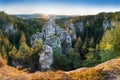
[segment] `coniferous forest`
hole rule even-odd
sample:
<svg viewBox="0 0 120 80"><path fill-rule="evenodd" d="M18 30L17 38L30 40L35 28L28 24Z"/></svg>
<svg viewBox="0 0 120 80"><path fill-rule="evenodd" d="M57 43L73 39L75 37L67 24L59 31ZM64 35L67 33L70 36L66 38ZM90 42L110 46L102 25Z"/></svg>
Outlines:
<svg viewBox="0 0 120 80"><path fill-rule="evenodd" d="M56 19L54 20L57 25L61 28L66 29L65 22L68 21L74 25L76 27L81 24L77 24L82 21L83 29L82 31L79 31L79 29L76 29L76 39L72 40L72 47L69 52L59 52L59 48L54 49L53 54L53 62L51 66L51 70L55 71L58 70L62 70L67 71L72 70L83 67L92 67L109 60L114 59L120 58L120 12L116 12L104 13L105 12L95 15L77 16L73 16L65 18ZM24 19L15 15L10 15L2 11L0 13L0 55L6 62L9 66L11 66L15 67L19 69L27 69L28 72L31 72L40 71L39 56L45 43L45 41L43 40L35 40L33 45L32 46L30 41L32 36L38 32L41 32L44 25L50 19L42 18L26 18ZM70 28L69 31L68 31L71 37L74 34Z"/></svg>

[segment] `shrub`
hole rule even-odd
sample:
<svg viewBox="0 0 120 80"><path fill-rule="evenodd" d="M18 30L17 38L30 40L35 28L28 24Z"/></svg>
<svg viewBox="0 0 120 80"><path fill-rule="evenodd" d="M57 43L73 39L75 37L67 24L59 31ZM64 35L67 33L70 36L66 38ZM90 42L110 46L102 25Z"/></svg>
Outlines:
<svg viewBox="0 0 120 80"><path fill-rule="evenodd" d="M100 53L101 58L101 62L104 62L111 59L115 58L119 56L116 52L115 54L115 51L108 50L110 51L105 51Z"/></svg>

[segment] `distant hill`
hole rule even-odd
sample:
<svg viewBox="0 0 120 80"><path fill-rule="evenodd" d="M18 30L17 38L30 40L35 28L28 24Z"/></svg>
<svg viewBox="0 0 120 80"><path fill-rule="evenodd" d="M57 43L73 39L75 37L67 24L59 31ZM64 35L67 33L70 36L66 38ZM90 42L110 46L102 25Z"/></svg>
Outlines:
<svg viewBox="0 0 120 80"><path fill-rule="evenodd" d="M22 19L35 18L45 18L44 14L41 14L37 13L35 14L18 14L15 16L22 18ZM48 13L49 17L54 17L55 19L66 18L71 17L73 16L63 15L55 15L49 14Z"/></svg>

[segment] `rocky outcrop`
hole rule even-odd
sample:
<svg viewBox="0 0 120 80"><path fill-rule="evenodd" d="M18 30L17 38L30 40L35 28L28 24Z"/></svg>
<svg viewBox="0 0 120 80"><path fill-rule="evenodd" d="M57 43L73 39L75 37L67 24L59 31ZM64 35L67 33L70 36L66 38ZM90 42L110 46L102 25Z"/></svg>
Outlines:
<svg viewBox="0 0 120 80"><path fill-rule="evenodd" d="M12 23L7 22L1 26L0 27L4 33L11 32L9 33L14 33L18 30L16 29L15 29Z"/></svg>
<svg viewBox="0 0 120 80"><path fill-rule="evenodd" d="M54 49L57 48L61 48L61 43L60 38L56 36L53 36L49 38L45 41L45 45L46 44L50 46Z"/></svg>
<svg viewBox="0 0 120 80"><path fill-rule="evenodd" d="M57 48L61 49L60 50L60 52L65 51L62 53L69 53L66 51L70 51L69 50L72 46L72 39L75 39L76 39L76 33L75 28L72 22L70 25L70 26L67 27L66 25L67 29L67 30L62 29L56 24L54 20L51 19L43 26L41 34L40 32L35 33L37 34L32 35L30 42L32 46L33 45L35 40L43 39L46 45L48 45L53 48L53 50ZM72 38L71 37L68 31L69 29L67 28L70 28L73 32ZM67 49L67 50L64 49L68 48Z"/></svg>
<svg viewBox="0 0 120 80"><path fill-rule="evenodd" d="M84 28L83 23L84 22L77 22L75 23L76 31L79 32L83 32L83 26ZM88 22L87 23L88 25Z"/></svg>
<svg viewBox="0 0 120 80"><path fill-rule="evenodd" d="M76 31L75 27L73 23L70 23L70 26L69 26L72 31L72 40L76 40Z"/></svg>
<svg viewBox="0 0 120 80"><path fill-rule="evenodd" d="M42 31L43 32L37 32L36 34L32 35L31 39L30 43L31 41L31 45L33 45L35 40L41 40L41 39L43 40L45 45L43 46L43 50L40 55L39 61L41 68L41 70L43 70L47 68L48 69L50 69L50 66L53 62L53 57L52 55L54 50L55 52L56 48L59 48L59 51L60 49L59 53L69 54L72 47L72 40L76 39L76 32L75 27L73 23L68 23L71 25L66 26L66 30L62 29L56 24L55 25L55 21L51 19L43 26ZM69 33L69 29L73 31L73 33L72 38Z"/></svg>
<svg viewBox="0 0 120 80"><path fill-rule="evenodd" d="M43 50L40 54L39 62L41 66L41 71L44 71L46 69L50 69L52 67L50 67L53 62L53 52L52 47L48 46L49 45L44 45L43 48Z"/></svg>
<svg viewBox="0 0 120 80"><path fill-rule="evenodd" d="M62 53L69 53L69 52L72 47L72 40L70 35L67 31L63 30L60 37L61 43L61 49Z"/></svg>
<svg viewBox="0 0 120 80"><path fill-rule="evenodd" d="M108 29L108 28L112 29L114 25L114 22L111 21L107 19L107 16L103 22L103 27L104 29Z"/></svg>
<svg viewBox="0 0 120 80"><path fill-rule="evenodd" d="M39 32L37 32L37 33L31 36L31 40L30 41L31 45L33 45L35 40L38 40L43 39L43 34Z"/></svg>
<svg viewBox="0 0 120 80"><path fill-rule="evenodd" d="M49 20L43 27L42 30L43 36L45 40L51 36L55 35L55 29L56 25L54 21L53 20Z"/></svg>

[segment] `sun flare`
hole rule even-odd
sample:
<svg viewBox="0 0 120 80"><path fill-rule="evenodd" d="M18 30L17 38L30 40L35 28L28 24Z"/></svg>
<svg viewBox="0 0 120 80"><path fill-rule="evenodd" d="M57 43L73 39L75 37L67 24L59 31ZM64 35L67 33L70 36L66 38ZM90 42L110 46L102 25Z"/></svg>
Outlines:
<svg viewBox="0 0 120 80"><path fill-rule="evenodd" d="M47 13L46 13L42 16L47 19L49 18L49 14Z"/></svg>

